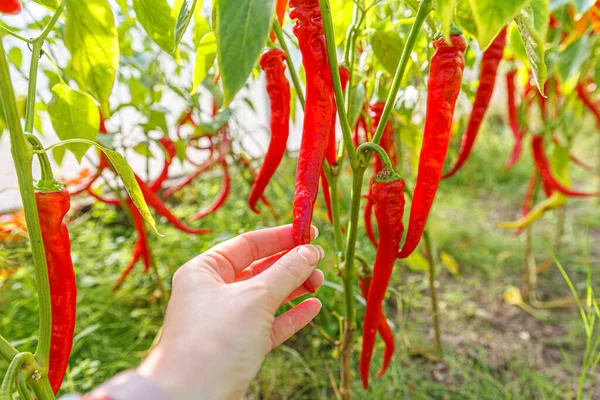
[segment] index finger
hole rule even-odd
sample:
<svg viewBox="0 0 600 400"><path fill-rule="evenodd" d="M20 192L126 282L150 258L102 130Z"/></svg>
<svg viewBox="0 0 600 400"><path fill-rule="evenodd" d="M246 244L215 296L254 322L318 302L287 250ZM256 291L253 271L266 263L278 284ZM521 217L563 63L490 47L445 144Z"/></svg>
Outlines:
<svg viewBox="0 0 600 400"><path fill-rule="evenodd" d="M255 261L268 257L280 252L291 249L295 247L292 229L292 224L278 227L259 230L246 233L217 245L206 253L215 253L225 259L235 274L239 273ZM314 239L318 233L317 229L313 226L311 232L311 239Z"/></svg>

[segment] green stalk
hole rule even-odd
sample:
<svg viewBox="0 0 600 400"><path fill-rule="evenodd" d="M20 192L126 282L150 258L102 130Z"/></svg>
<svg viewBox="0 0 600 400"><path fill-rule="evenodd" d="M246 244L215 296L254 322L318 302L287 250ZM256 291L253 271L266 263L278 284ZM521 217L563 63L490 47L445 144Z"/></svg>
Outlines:
<svg viewBox="0 0 600 400"><path fill-rule="evenodd" d="M27 364L33 364L35 361L33 354L26 352L18 353L12 360L4 377L4 379L0 387L0 400L9 400L13 398L12 394L14 389L13 388L15 382L22 367Z"/></svg>
<svg viewBox="0 0 600 400"><path fill-rule="evenodd" d="M394 170L395 168L389 156L385 150L380 146L372 142L366 142L357 147L357 152L359 155L364 157L365 163L363 166L365 169L368 165L367 161L373 153L377 153L381 161L383 166L386 166Z"/></svg>
<svg viewBox="0 0 600 400"><path fill-rule="evenodd" d="M332 171L331 177L329 182L330 184L331 195L333 228L334 237L336 248L336 268L339 270L341 263L343 263L345 259L344 254L344 249L343 234L341 228L340 209L339 204L340 200L337 188L338 188L339 175L338 171Z"/></svg>
<svg viewBox="0 0 600 400"><path fill-rule="evenodd" d="M393 107L412 51L415 45L423 24L432 8L432 0L423 0L420 5L410 32L399 63L395 73L382 115L375 134L373 138L373 142L378 143L380 141L389 118Z"/></svg>
<svg viewBox="0 0 600 400"><path fill-rule="evenodd" d="M35 394L37 399L42 400L55 400L55 396L53 392L47 376L43 376L41 379L37 380L33 379L29 384Z"/></svg>
<svg viewBox="0 0 600 400"><path fill-rule="evenodd" d="M355 49L356 37L364 18L364 12L361 17L361 7L359 7L359 1L362 3L362 0L356 0L353 5L353 10L352 23L347 32L346 37L346 45L343 58L342 65L346 65L350 71L350 76L348 82L348 92L345 100L346 112L349 112L352 101L353 90L352 92L354 77ZM344 157L341 149L340 151L340 157Z"/></svg>
<svg viewBox="0 0 600 400"><path fill-rule="evenodd" d="M426 248L429 267L429 285L432 304L432 314L435 340L435 344L438 354L442 355L441 333L439 317L439 312L437 296L437 292L435 286L436 271L433 251L433 247L429 233L426 230L423 235Z"/></svg>
<svg viewBox="0 0 600 400"><path fill-rule="evenodd" d="M19 353L17 349L13 346L1 335L0 336L0 358L4 359L5 361L9 362L14 359L15 356Z"/></svg>
<svg viewBox="0 0 600 400"><path fill-rule="evenodd" d="M3 45L0 40L0 89L0 99L3 107L5 118L10 135L11 151L17 174L20 193L24 210L26 222L29 234L35 270L37 290L39 299L40 330L36 356L41 365L47 367L49 358L51 327L52 318L51 313L49 282L46 260L35 196L31 164L33 155L33 151L26 141L21 126L14 91L12 86L8 63Z"/></svg>
<svg viewBox="0 0 600 400"><path fill-rule="evenodd" d="M294 87L296 91L297 96L301 104L303 109L305 108L305 100L304 95L298 74L294 66L291 55L288 48L283 35L281 27L276 19L274 19L272 28L278 41L281 48L286 54L286 61Z"/></svg>
<svg viewBox="0 0 600 400"><path fill-rule="evenodd" d="M352 131L348 119L345 107L344 100L339 71L333 26L329 0L319 0L321 10L328 55L329 65L335 96L337 110L344 138L343 142L345 146L352 164L355 160L355 150L352 143Z"/></svg>

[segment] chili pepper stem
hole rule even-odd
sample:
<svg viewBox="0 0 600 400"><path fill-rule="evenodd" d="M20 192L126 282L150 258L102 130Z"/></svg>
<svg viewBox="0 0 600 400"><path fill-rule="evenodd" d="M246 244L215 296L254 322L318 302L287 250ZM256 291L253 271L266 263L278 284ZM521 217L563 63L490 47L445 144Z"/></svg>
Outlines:
<svg viewBox="0 0 600 400"><path fill-rule="evenodd" d="M537 298L536 294L537 290L537 271L535 258L533 250L533 230L532 226L526 227L524 249L524 271L525 279L523 292L522 296L524 300L528 300L531 302L536 302Z"/></svg>
<svg viewBox="0 0 600 400"><path fill-rule="evenodd" d="M418 38L422 26L432 8L432 0L423 0L419 7L405 46L399 63L397 67L382 115L375 134L372 141L378 144L382 137L396 99L410 56Z"/></svg>
<svg viewBox="0 0 600 400"><path fill-rule="evenodd" d="M9 362L18 354L18 350L13 346L1 335L0 336L0 358L4 359L5 361Z"/></svg>
<svg viewBox="0 0 600 400"><path fill-rule="evenodd" d="M345 259L344 254L344 249L343 234L341 229L340 212L340 202L338 190L339 172L339 168L332 168L330 178L330 185L332 209L333 229L336 251L335 259L336 263L336 270L341 271L341 266L344 262Z"/></svg>
<svg viewBox="0 0 600 400"><path fill-rule="evenodd" d="M17 174L19 188L25 215L26 222L29 234L36 276L36 282L39 301L40 329L39 338L35 355L41 365L47 366L49 357L51 328L51 311L49 281L46 259L34 191L34 186L31 166L33 154L31 147L27 143L21 127L13 86L12 87L10 74L5 52L2 42L0 40L0 89L0 99L4 110L5 118L10 133L11 151Z"/></svg>
<svg viewBox="0 0 600 400"><path fill-rule="evenodd" d="M49 381L47 376L43 376L40 380L31 379L29 384L35 394L37 399L42 400L55 400L55 396L53 392ZM40 372L38 371L34 371L34 375Z"/></svg>
<svg viewBox="0 0 600 400"><path fill-rule="evenodd" d="M439 317L439 312L437 295L437 291L435 286L436 272L434 256L434 251L431 239L428 231L426 230L423 235L426 248L427 256L429 267L429 284L432 307L432 313L436 350L440 356L442 352L441 333Z"/></svg>

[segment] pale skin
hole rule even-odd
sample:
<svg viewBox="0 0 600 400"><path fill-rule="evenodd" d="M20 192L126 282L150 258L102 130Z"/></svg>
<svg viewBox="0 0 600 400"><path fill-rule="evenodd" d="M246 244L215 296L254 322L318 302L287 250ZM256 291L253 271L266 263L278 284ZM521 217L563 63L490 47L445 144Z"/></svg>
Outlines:
<svg viewBox="0 0 600 400"><path fill-rule="evenodd" d="M177 271L173 280L173 293L167 311L162 338L157 346L136 370L139 374L155 381L174 399L240 399L257 373L267 353L288 339L310 322L321 311L321 302L315 298L309 298L275 319L274 314L283 303L307 293L302 284L308 278L315 288L320 287L324 279L323 273L315 267L325 254L320 246L310 245L294 247L291 225L250 232L220 244L190 261ZM312 237L316 237L318 231L313 226ZM289 249L293 250L283 254L276 254Z"/></svg>

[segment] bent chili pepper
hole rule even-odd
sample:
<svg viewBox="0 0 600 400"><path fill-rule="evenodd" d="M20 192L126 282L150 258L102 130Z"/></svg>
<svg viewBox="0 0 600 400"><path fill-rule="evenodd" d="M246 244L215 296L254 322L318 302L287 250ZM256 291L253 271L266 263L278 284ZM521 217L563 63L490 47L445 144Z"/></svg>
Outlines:
<svg viewBox="0 0 600 400"><path fill-rule="evenodd" d="M372 219L373 205L370 192L364 196L366 200L364 211L364 220L365 228L367 236L376 249L378 245L378 240L373 228Z"/></svg>
<svg viewBox="0 0 600 400"><path fill-rule="evenodd" d="M292 30L298 39L306 75L306 105L301 146L298 159L293 209L293 233L296 246L309 243L313 210L318 191L320 171L324 160L333 121L334 100L332 83L329 70L323 24L318 0L290 0L290 17L297 20Z"/></svg>
<svg viewBox="0 0 600 400"><path fill-rule="evenodd" d="M155 192L160 191L165 181L168 177L169 170L172 163L176 155L176 149L175 145L170 138L166 137L161 137L158 142L162 145L166 152L164 161L163 168L159 176L152 182L148 185L150 189Z"/></svg>
<svg viewBox="0 0 600 400"><path fill-rule="evenodd" d="M578 96L580 99L588 109L595 116L597 123L598 127L600 127L600 106L593 101L589 96L589 94L584 84L583 83L579 83L576 88Z"/></svg>
<svg viewBox="0 0 600 400"><path fill-rule="evenodd" d="M583 197L600 196L600 193L590 193L575 191L566 187L555 178L552 173L551 167L544 150L544 137L540 135L535 135L532 140L532 150L536 166L542 176L543 181L549 186L546 190L551 191L555 190L567 196L574 197Z"/></svg>
<svg viewBox="0 0 600 400"><path fill-rule="evenodd" d="M525 216L514 222L505 222L498 224L502 227L509 229L517 229L522 230L532 225L536 221L543 217L543 216L547 211L558 208L565 204L566 200L566 196L557 191L536 206Z"/></svg>
<svg viewBox="0 0 600 400"><path fill-rule="evenodd" d="M182 180L182 181L166 190L163 194L165 198L170 196L182 189L182 188L187 186L194 180L205 172L211 169L215 164L216 160L212 159L208 159L197 167L197 169Z"/></svg>
<svg viewBox="0 0 600 400"><path fill-rule="evenodd" d="M211 204L204 209L193 215L188 218L191 222L192 221L203 218L213 213L219 209L225 204L230 193L231 182L227 164L224 158L218 161L222 168L223 172L222 183L220 191L215 199L212 204Z"/></svg>
<svg viewBox="0 0 600 400"><path fill-rule="evenodd" d="M379 318L378 331L385 343L384 358L382 368L378 374L380 378L385 372L389 366L395 350L395 344L394 335L392 330L388 323L384 313L382 312ZM363 298L367 301L370 288L372 282L372 276L363 276L359 278L359 285Z"/></svg>
<svg viewBox="0 0 600 400"><path fill-rule="evenodd" d="M37 192L35 195L40 221L41 230L46 256L50 288L52 316L52 325L50 347L48 376L54 395L58 392L66 371L72 347L74 330L76 318L76 304L77 292L75 274L71 257L71 249L70 240L67 228L63 220L70 207L70 194L64 189L59 192L45 193Z"/></svg>
<svg viewBox="0 0 600 400"><path fill-rule="evenodd" d="M377 175L371 185L371 190L380 237L373 270L373 279L368 295L367 304L363 328L363 342L360 363L360 372L364 388L368 388L369 376L369 369L376 337L376 333L380 324L383 313L382 304L393 269L404 231L403 217L405 202L404 193L405 181L391 170L387 168ZM388 365L384 364L383 373Z"/></svg>
<svg viewBox="0 0 600 400"><path fill-rule="evenodd" d="M0 13L11 14L18 14L21 10L21 4L19 0L2 0L0 3Z"/></svg>
<svg viewBox="0 0 600 400"><path fill-rule="evenodd" d="M428 80L428 88L427 111L425 122L423 142L419 160L418 172L410 212L409 225L405 242L397 257L406 258L415 250L420 241L439 185L443 167L448 148L450 134L456 101L460 90L465 63L464 54L466 43L461 34L452 34L451 39L451 44L447 44L442 37L434 41L434 47L436 51L431 60L430 74Z"/></svg>
<svg viewBox="0 0 600 400"><path fill-rule="evenodd" d="M515 85L515 78L518 70L511 70L506 75L507 99L507 104L509 119L509 125L515 141L511 155L507 163L506 168L508 171L519 159L522 152L523 133L520 128L519 121L519 117L516 104Z"/></svg>
<svg viewBox="0 0 600 400"><path fill-rule="evenodd" d="M442 179L446 179L454 175L464 164L467 160L473 147L491 99L494 89L498 67L503 55L504 48L506 43L506 27L498 35L487 50L483 54L479 85L476 94L468 124L465 134L463 136L461 146L456 164L449 172L443 175Z"/></svg>
<svg viewBox="0 0 600 400"><path fill-rule="evenodd" d="M144 271L148 272L151 266L151 262L150 249L146 229L142 215L130 199L127 204L133 218L135 230L137 231L138 237L133 248L130 262L122 272L112 290L113 292L119 289L122 285L125 279L130 273L139 260L142 259L144 266Z"/></svg>
<svg viewBox="0 0 600 400"><path fill-rule="evenodd" d="M260 65L266 76L267 88L270 104L270 123L271 139L262 165L252 187L248 202L251 210L256 213L260 213L257 207L257 203L262 196L268 184L278 167L285 154L289 132L290 108L290 86L285 74L285 67L284 62L286 55L282 49L269 49L260 57Z"/></svg>

